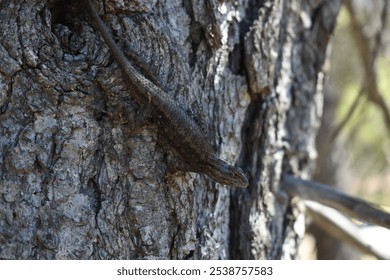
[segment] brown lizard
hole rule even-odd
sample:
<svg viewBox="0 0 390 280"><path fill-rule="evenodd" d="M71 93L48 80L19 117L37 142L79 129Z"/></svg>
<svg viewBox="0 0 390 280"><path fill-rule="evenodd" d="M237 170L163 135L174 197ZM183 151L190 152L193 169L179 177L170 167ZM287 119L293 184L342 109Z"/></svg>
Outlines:
<svg viewBox="0 0 390 280"><path fill-rule="evenodd" d="M182 107L177 104L166 92L140 72L125 56L113 39L90 0L84 0L91 17L112 54L115 60L123 71L125 79L137 89L130 94L136 101L142 105L149 103L155 108L156 114L156 119L172 146L186 164L190 167L190 171L203 173L207 175L217 182L226 185L236 187L247 187L248 181L242 170L238 167L230 165L221 159L207 140L205 134L191 116L188 115Z"/></svg>

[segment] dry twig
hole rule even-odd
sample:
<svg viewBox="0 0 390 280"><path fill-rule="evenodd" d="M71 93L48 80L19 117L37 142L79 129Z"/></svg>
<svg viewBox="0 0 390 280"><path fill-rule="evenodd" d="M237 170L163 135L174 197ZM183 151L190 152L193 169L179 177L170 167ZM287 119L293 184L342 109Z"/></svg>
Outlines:
<svg viewBox="0 0 390 280"><path fill-rule="evenodd" d="M387 12L388 0L384 1L384 7L382 8L381 19L381 29L376 33L374 48L370 50L368 39L363 32L363 29L356 16L356 12L350 0L346 0L345 4L351 20L352 35L354 36L364 68L364 72L365 81L367 84L367 90L365 92L369 101L375 104L381 110L385 124L390 134L390 111L378 88L375 66L375 62L377 58L382 41L382 38L387 20Z"/></svg>
<svg viewBox="0 0 390 280"><path fill-rule="evenodd" d="M345 216L335 210L312 201L306 201L305 203L309 213L312 217L314 223L320 227L330 235L351 245L366 253L372 254L379 259L390 259L390 252L382 246L377 245L381 243L367 237L365 233L366 228L357 225ZM380 230L384 228L375 227L376 230ZM390 237L390 230L389 235Z"/></svg>
<svg viewBox="0 0 390 280"><path fill-rule="evenodd" d="M284 175L282 185L283 190L284 190L292 196L297 196L305 200L311 200L338 210L343 212L353 218L381 226L390 229L390 214L381 210L369 202L358 198L347 195L327 185L316 182L305 180L289 175Z"/></svg>

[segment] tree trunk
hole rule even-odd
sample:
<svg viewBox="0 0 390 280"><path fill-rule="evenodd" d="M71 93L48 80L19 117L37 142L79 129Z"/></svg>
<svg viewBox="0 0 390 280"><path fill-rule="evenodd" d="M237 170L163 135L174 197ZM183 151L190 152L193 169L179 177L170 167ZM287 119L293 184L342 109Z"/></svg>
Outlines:
<svg viewBox="0 0 390 280"><path fill-rule="evenodd" d="M21 1L5 0L0 2L0 132L0 193L0 258L13 259L263 259L295 258L305 222L298 203L292 203L279 189L280 176L287 172L309 177L316 156L314 140L321 116L323 75L321 71L329 38L339 9L339 1L215 1L106 1L94 3L113 36L128 58L135 54L151 68L145 76L156 81L181 106L188 107L224 160L241 166L250 181L248 189L237 189L219 185L201 173L174 172L170 162L177 156L164 137L160 127L148 118L149 111L133 100L130 93L136 89L125 83L123 75L97 30L77 1Z"/></svg>
<svg viewBox="0 0 390 280"><path fill-rule="evenodd" d="M323 112L322 123L318 131L317 136L316 145L319 151L316 167L316 171L313 175L313 179L319 182L338 188L344 188L339 190L343 192L348 193L346 186L350 186L352 177L348 162L348 158L345 150L346 140L339 137L333 142L329 140L334 128L336 109L340 101L340 95L337 87L333 86L330 81L324 88L324 108ZM315 223L311 223L308 230L315 237L316 245L317 259L323 260L336 259L357 259L360 253L348 244L331 236Z"/></svg>

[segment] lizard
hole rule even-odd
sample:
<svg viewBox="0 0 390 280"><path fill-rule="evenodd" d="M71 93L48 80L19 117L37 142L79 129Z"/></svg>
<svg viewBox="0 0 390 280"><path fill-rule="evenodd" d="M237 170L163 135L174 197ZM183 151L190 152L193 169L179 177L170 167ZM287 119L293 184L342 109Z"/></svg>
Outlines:
<svg viewBox="0 0 390 280"><path fill-rule="evenodd" d="M91 0L84 0L90 16L111 53L115 61L119 66L123 73L125 80L137 89L131 92L131 96L141 105L150 103L156 114L156 120L158 124L164 131L167 138L175 151L190 169L192 169L187 171L202 173L208 176L215 181L223 185L245 188L249 183L244 173L239 167L231 165L220 158L195 120L164 91L153 79L148 78L135 67L131 61L127 59L114 40L95 8ZM144 64L141 69L145 68Z"/></svg>

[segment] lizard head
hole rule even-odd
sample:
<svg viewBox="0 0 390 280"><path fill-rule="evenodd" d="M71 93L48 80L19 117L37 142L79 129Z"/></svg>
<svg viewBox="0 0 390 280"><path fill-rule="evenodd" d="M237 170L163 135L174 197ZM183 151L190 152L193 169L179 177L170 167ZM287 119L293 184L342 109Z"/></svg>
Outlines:
<svg viewBox="0 0 390 280"><path fill-rule="evenodd" d="M218 158L215 158L212 160L213 164L209 166L205 166L204 170L207 170L204 173L220 184L227 185L233 187L238 187L243 188L247 187L249 183L243 171L238 167L227 164L226 162Z"/></svg>

